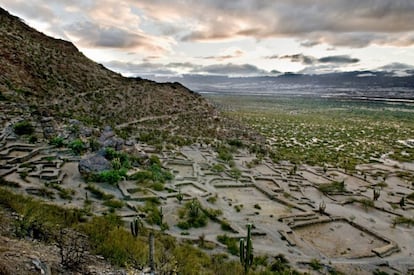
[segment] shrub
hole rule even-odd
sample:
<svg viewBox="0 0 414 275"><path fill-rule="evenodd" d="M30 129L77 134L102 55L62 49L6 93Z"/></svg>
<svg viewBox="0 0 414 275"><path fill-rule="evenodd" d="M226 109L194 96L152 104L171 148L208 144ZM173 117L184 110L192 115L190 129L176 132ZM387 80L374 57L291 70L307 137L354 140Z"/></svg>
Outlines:
<svg viewBox="0 0 414 275"><path fill-rule="evenodd" d="M33 134L34 130L34 128L30 122L25 120L23 121L21 121L13 125L13 131L18 135L29 135Z"/></svg>
<svg viewBox="0 0 414 275"><path fill-rule="evenodd" d="M234 232L234 230L231 226L227 221L222 220L220 223L221 227L222 230L225 231Z"/></svg>
<svg viewBox="0 0 414 275"><path fill-rule="evenodd" d="M110 147L108 147L107 149L106 147L104 154L105 158L109 160L114 165L116 161L117 164L114 166L118 166L119 167L114 167L114 169L119 169L123 168L128 169L131 167L131 158L128 154L123 152L119 152L114 149Z"/></svg>
<svg viewBox="0 0 414 275"><path fill-rule="evenodd" d="M229 161L233 160L233 157L231 153L226 147L223 146L218 149L218 158L226 162L231 162Z"/></svg>
<svg viewBox="0 0 414 275"><path fill-rule="evenodd" d="M222 164L218 163L220 164L216 164L212 166L211 170L214 172L218 173L226 171L225 170L225 168Z"/></svg>
<svg viewBox="0 0 414 275"><path fill-rule="evenodd" d="M127 171L126 169L122 169L120 170L107 170L93 176L92 175L92 180L98 182L105 182L114 185L118 183L123 177L126 177Z"/></svg>
<svg viewBox="0 0 414 275"><path fill-rule="evenodd" d="M96 186L92 184L88 184L86 188L85 186L85 189L91 192L96 198L105 200L109 200L114 198L115 197L111 194L107 194L101 190L96 187Z"/></svg>
<svg viewBox="0 0 414 275"><path fill-rule="evenodd" d="M173 175L160 166L154 162L147 170L143 170L136 173L135 173L128 178L134 181L135 179L138 183L142 183L146 181L151 181L160 183L164 183L169 180L173 180Z"/></svg>
<svg viewBox="0 0 414 275"><path fill-rule="evenodd" d="M82 154L85 150L86 149L85 145L83 141L79 139L76 139L69 143L68 147L72 150L74 154L78 155Z"/></svg>
<svg viewBox="0 0 414 275"><path fill-rule="evenodd" d="M229 237L225 234L223 235L219 235L217 236L217 240L221 243L226 245L229 253L230 253L233 255L238 255L239 253L239 251L238 240Z"/></svg>
<svg viewBox="0 0 414 275"><path fill-rule="evenodd" d="M30 144L33 144L37 142L38 140L38 138L34 135L30 135L29 138L29 140L28 140Z"/></svg>
<svg viewBox="0 0 414 275"><path fill-rule="evenodd" d="M397 217L393 219L393 222L394 226L398 224L405 224L409 226L414 226L414 219L401 216L402 217Z"/></svg>
<svg viewBox="0 0 414 275"><path fill-rule="evenodd" d="M205 226L207 223L207 218L208 218L201 206L198 200L194 199L193 200L188 202L180 209L179 210L179 217L186 220L180 222L176 225L182 229L188 229L192 227L197 228Z"/></svg>
<svg viewBox="0 0 414 275"><path fill-rule="evenodd" d="M309 264L313 270L320 270L322 267L322 265L318 259L312 259L310 263Z"/></svg>
<svg viewBox="0 0 414 275"><path fill-rule="evenodd" d="M243 142L241 140L235 139L231 139L226 142L231 146L233 146L239 148L243 147Z"/></svg>
<svg viewBox="0 0 414 275"><path fill-rule="evenodd" d="M318 190L325 194L327 194L337 192L345 192L346 190L345 186L344 181L340 182L335 181L335 182L323 184L321 184L318 186Z"/></svg>
<svg viewBox="0 0 414 275"><path fill-rule="evenodd" d="M57 147L63 147L64 145L64 139L61 137L55 137L51 139L49 143L52 145L56 146Z"/></svg>
<svg viewBox="0 0 414 275"><path fill-rule="evenodd" d="M152 184L151 188L156 191L163 191L164 189L164 184L159 182L155 182L157 183Z"/></svg>
<svg viewBox="0 0 414 275"><path fill-rule="evenodd" d="M116 199L109 199L111 200L107 200L102 204L111 208L122 208L124 206L124 202L121 201Z"/></svg>
<svg viewBox="0 0 414 275"><path fill-rule="evenodd" d="M207 202L212 203L210 204L214 204L217 200L217 195L215 196L209 196L211 197L207 198Z"/></svg>

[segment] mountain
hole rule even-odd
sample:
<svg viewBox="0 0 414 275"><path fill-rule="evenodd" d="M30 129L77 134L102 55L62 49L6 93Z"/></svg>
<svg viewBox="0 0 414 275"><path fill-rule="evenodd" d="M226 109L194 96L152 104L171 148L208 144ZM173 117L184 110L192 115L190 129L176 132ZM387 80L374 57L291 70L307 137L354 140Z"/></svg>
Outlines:
<svg viewBox="0 0 414 275"><path fill-rule="evenodd" d="M314 75L291 73L287 73L277 76L239 77L230 77L219 75L214 76L208 75L184 75L180 77L153 77L152 79L162 82L167 81L177 81L197 92L204 93L227 93L249 95L275 95L333 97L349 98L364 97L364 98L405 99L414 100L414 71L407 67L405 71L399 70L394 66L388 70L374 71L362 71L342 72Z"/></svg>
<svg viewBox="0 0 414 275"><path fill-rule="evenodd" d="M213 106L200 95L191 91L178 83L167 83L161 84L139 78L127 78L111 71L87 58L70 42L49 37L28 26L18 18L0 8L0 105L3 115L0 121L4 125L12 115L37 121L48 116L57 120L74 119L95 127L109 126L120 128L129 135L137 134L143 128L156 130L184 136L213 138L231 134L229 130L219 132L224 120L217 118L217 112Z"/></svg>

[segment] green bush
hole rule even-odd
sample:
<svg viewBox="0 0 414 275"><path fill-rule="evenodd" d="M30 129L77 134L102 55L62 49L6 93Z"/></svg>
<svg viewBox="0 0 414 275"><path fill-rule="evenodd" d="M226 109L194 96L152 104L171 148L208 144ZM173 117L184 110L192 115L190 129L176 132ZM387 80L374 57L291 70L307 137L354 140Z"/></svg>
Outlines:
<svg viewBox="0 0 414 275"><path fill-rule="evenodd" d="M344 181L339 182L335 181L331 183L321 184L318 186L318 190L325 194L327 194L337 192L345 192L346 190L345 186Z"/></svg>
<svg viewBox="0 0 414 275"><path fill-rule="evenodd" d="M220 223L221 227L222 230L225 231L234 232L234 230L231 226L227 221L222 220Z"/></svg>
<svg viewBox="0 0 414 275"><path fill-rule="evenodd" d="M225 170L225 168L222 164L218 163L220 164L216 164L212 166L211 170L214 172L218 173L226 171Z"/></svg>
<svg viewBox="0 0 414 275"><path fill-rule="evenodd" d="M164 189L164 184L159 182L155 182L157 183L153 183L151 186L152 189L156 191L163 191Z"/></svg>
<svg viewBox="0 0 414 275"><path fill-rule="evenodd" d="M186 203L183 207L179 209L179 215L180 219L184 219L177 224L178 227L185 230L191 228L191 227L196 228L203 227L207 224L208 220L208 218L197 199L194 199L193 200Z"/></svg>
<svg viewBox="0 0 414 275"><path fill-rule="evenodd" d="M237 239L228 237L225 233L224 235L219 235L217 236L217 240L221 243L226 245L229 253L230 253L233 255L239 255L239 244Z"/></svg>
<svg viewBox="0 0 414 275"><path fill-rule="evenodd" d="M29 135L33 134L34 130L34 128L30 122L25 120L23 121L21 121L13 125L13 131L18 135Z"/></svg>
<svg viewBox="0 0 414 275"><path fill-rule="evenodd" d="M238 148L242 148L244 145L242 141L237 139L231 139L226 142L231 146L233 146Z"/></svg>
<svg viewBox="0 0 414 275"><path fill-rule="evenodd" d="M397 217L393 219L393 222L394 226L398 224L405 224L409 226L414 226L414 219L402 216L401 217Z"/></svg>
<svg viewBox="0 0 414 275"><path fill-rule="evenodd" d="M85 150L86 149L85 145L83 141L79 139L76 139L69 143L68 147L72 150L74 154L78 155L82 154Z"/></svg>
<svg viewBox="0 0 414 275"><path fill-rule="evenodd" d="M131 158L134 158L123 152L119 152L114 149L110 147L109 147L105 149L104 156L107 159L112 162L114 161L119 162L119 167L113 169L119 169L123 168L128 169L131 167Z"/></svg>
<svg viewBox="0 0 414 275"><path fill-rule="evenodd" d="M111 208L122 208L124 206L124 202L121 201L116 199L109 199L111 200L107 200L102 204Z"/></svg>
<svg viewBox="0 0 414 275"><path fill-rule="evenodd" d="M158 182L159 183L164 183L169 180L173 180L173 175L157 164L153 163L147 170L143 170L135 173L128 178L134 181L135 179L138 183L142 183L146 181Z"/></svg>
<svg viewBox="0 0 414 275"><path fill-rule="evenodd" d="M118 183L124 176L125 178L127 174L127 170L126 169L123 169L119 170L107 170L93 176L92 175L92 180L98 182L105 182L114 185Z"/></svg>
<svg viewBox="0 0 414 275"><path fill-rule="evenodd" d="M232 160L233 160L233 156L231 152L226 147L222 146L218 148L218 158L224 161L229 162Z"/></svg>
<svg viewBox="0 0 414 275"><path fill-rule="evenodd" d="M57 147L63 147L65 143L63 138L61 137L55 137L51 139L49 143L52 145L56 146Z"/></svg>
<svg viewBox="0 0 414 275"><path fill-rule="evenodd" d="M86 188L85 186L85 189L91 192L96 198L105 200L109 200L114 198L114 195L110 194L107 194L98 188L94 185L92 184L88 184Z"/></svg>

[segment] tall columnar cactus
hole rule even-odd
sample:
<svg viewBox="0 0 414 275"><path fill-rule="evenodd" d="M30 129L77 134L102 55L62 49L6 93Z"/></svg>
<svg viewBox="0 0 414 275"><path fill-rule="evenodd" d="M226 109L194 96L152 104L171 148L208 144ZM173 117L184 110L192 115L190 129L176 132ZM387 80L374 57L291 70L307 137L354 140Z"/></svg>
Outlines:
<svg viewBox="0 0 414 275"><path fill-rule="evenodd" d="M159 210L160 221L160 225L162 225L163 221L164 214L163 213L163 209L161 206Z"/></svg>
<svg viewBox="0 0 414 275"><path fill-rule="evenodd" d="M251 224L247 224L247 237L245 241L242 237L240 240L240 247L239 251L240 257L240 261L241 263L244 267L245 274L248 274L248 271L251 266L253 262L253 248L251 238L251 229L252 225Z"/></svg>
<svg viewBox="0 0 414 275"><path fill-rule="evenodd" d="M374 201L378 200L378 199L380 196L380 189L378 188L374 188L373 191L373 199Z"/></svg>
<svg viewBox="0 0 414 275"><path fill-rule="evenodd" d="M152 232L150 232L148 242L149 240L149 258L150 274L155 274L154 254L154 242L155 244L154 237L154 233Z"/></svg>
<svg viewBox="0 0 414 275"><path fill-rule="evenodd" d="M184 197L180 190L179 190L177 195L176 196L176 197L179 202L180 205Z"/></svg>
<svg viewBox="0 0 414 275"><path fill-rule="evenodd" d="M326 207L326 203L322 200L319 204L319 213L321 214L325 214Z"/></svg>
<svg viewBox="0 0 414 275"><path fill-rule="evenodd" d="M399 204L402 209L405 205L405 197L403 196L400 201Z"/></svg>
<svg viewBox="0 0 414 275"><path fill-rule="evenodd" d="M139 232L143 225L141 219L138 217L136 217L130 224L131 234L135 237L137 237L139 234Z"/></svg>

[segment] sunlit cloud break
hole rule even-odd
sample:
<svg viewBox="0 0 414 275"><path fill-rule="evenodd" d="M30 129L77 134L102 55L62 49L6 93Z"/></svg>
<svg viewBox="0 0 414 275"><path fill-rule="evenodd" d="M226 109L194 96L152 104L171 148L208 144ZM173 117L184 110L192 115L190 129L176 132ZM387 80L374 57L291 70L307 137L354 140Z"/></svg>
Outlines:
<svg viewBox="0 0 414 275"><path fill-rule="evenodd" d="M98 1L88 0L58 1L54 3L44 0L23 1L19 0L0 0L0 5L32 26L49 35L71 41L89 57L125 74L132 75L144 75L152 72L180 74L184 73L215 74L267 75L273 71L311 72L322 67L324 71L371 70L386 68L391 64L403 64L407 67L414 66L414 1L408 0L345 1L341 0L320 0L306 1L300 0L262 1L252 0L235 1L143 0L139 1L127 0L106 0ZM177 63L193 65L189 67L170 67Z"/></svg>

